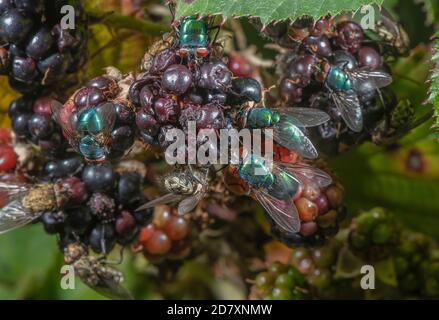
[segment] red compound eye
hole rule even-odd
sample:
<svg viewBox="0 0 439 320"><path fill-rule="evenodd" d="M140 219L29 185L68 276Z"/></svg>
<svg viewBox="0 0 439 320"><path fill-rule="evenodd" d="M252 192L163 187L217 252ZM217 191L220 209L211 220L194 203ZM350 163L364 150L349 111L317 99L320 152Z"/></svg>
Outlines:
<svg viewBox="0 0 439 320"><path fill-rule="evenodd" d="M209 52L207 48L197 48L196 53L197 57L203 58L208 56Z"/></svg>

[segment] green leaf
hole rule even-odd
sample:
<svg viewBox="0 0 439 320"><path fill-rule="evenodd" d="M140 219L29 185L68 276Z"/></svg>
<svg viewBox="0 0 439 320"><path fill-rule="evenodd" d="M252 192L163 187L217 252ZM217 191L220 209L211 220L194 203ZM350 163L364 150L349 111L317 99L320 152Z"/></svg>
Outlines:
<svg viewBox="0 0 439 320"><path fill-rule="evenodd" d="M274 0L270 1L256 0L192 0L181 0L177 2L176 17L181 17L199 14L204 16L209 15L221 15L225 18L246 16L259 17L264 25L274 21L290 19L293 21L302 16L310 16L317 19L328 14L333 15L348 11L357 11L361 6L374 4L381 5L384 0L339 0L335 1L315 0Z"/></svg>
<svg viewBox="0 0 439 320"><path fill-rule="evenodd" d="M436 123L435 125L438 126L439 124L439 117L438 119L439 111L439 33L437 33L435 42L434 47L434 52L432 58L433 63L435 63L435 66L431 76L431 82L429 100L434 106L435 109Z"/></svg>
<svg viewBox="0 0 439 320"><path fill-rule="evenodd" d="M52 267L58 256L58 250L55 237L45 234L40 225L34 225L15 230L0 237L0 298L4 297L9 299L30 297L44 287L47 277L52 276L47 273Z"/></svg>

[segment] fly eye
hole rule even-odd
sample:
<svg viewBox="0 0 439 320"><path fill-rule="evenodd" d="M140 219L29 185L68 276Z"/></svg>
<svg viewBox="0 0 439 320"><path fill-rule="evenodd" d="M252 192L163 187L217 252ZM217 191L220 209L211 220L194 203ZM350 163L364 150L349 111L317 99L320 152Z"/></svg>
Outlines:
<svg viewBox="0 0 439 320"><path fill-rule="evenodd" d="M204 48L197 48L196 52L197 56L197 57L201 57L202 58L207 57L209 53L208 49L203 47Z"/></svg>
<svg viewBox="0 0 439 320"><path fill-rule="evenodd" d="M179 56L183 57L187 57L189 55L189 51L186 49L180 49L178 52Z"/></svg>

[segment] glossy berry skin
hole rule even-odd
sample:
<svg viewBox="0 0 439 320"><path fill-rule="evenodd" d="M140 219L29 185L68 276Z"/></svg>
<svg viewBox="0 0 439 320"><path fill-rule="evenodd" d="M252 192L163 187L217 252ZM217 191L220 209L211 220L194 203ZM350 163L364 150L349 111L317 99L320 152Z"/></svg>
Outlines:
<svg viewBox="0 0 439 320"><path fill-rule="evenodd" d="M286 78L285 78L281 80L279 91L280 89L280 95L282 99L285 103L292 104L299 103L302 101L303 89L300 87L294 84L290 79Z"/></svg>
<svg viewBox="0 0 439 320"><path fill-rule="evenodd" d="M85 87L85 88L80 89L76 94L74 98L74 102L77 108L80 109L87 107L91 107L96 106L101 103L105 101L105 97L103 93L100 89L93 87L89 88Z"/></svg>
<svg viewBox="0 0 439 320"><path fill-rule="evenodd" d="M119 179L117 193L116 195L118 202L125 206L129 207L136 204L142 199L141 194L142 177L139 174L126 172L121 174Z"/></svg>
<svg viewBox="0 0 439 320"><path fill-rule="evenodd" d="M378 52L374 49L370 47L362 47L358 52L358 62L360 67L366 67L370 70L372 71L377 70L382 67L382 58Z"/></svg>
<svg viewBox="0 0 439 320"><path fill-rule="evenodd" d="M11 170L14 169L17 163L17 156L14 151L13 148L7 145L0 145L0 172L6 172Z"/></svg>
<svg viewBox="0 0 439 320"><path fill-rule="evenodd" d="M33 25L33 21L29 18L22 14L19 10L15 9L11 9L2 15L0 21L0 38L8 42L19 42L23 40L28 34L31 30Z"/></svg>
<svg viewBox="0 0 439 320"><path fill-rule="evenodd" d="M232 79L232 74L225 64L220 60L214 60L216 61L204 63L200 69L200 75L198 81L198 87L211 90L225 90L230 87Z"/></svg>
<svg viewBox="0 0 439 320"><path fill-rule="evenodd" d="M111 147L115 150L120 151L124 151L128 149L132 146L134 142L135 134L134 130L129 126L120 126L112 131L110 136L111 138Z"/></svg>
<svg viewBox="0 0 439 320"><path fill-rule="evenodd" d="M30 57L37 60L41 59L47 56L54 43L54 39L51 33L47 27L43 27L35 33L31 38L28 43L26 47L26 54Z"/></svg>
<svg viewBox="0 0 439 320"><path fill-rule="evenodd" d="M95 192L102 192L108 190L112 188L116 177L110 164L105 164L103 165L89 165L85 167L82 174L82 178L88 190Z"/></svg>
<svg viewBox="0 0 439 320"><path fill-rule="evenodd" d="M115 232L114 227L108 224L104 223L105 224L100 224L95 227L91 232L89 240L90 241L90 245L94 252L99 253L107 253L111 252L114 247L116 243Z"/></svg>
<svg viewBox="0 0 439 320"><path fill-rule="evenodd" d="M261 86L258 81L252 78L236 78L232 80L232 87L228 96L228 104L233 105L240 105L246 102L252 101L257 103L261 101L262 97L262 90Z"/></svg>
<svg viewBox="0 0 439 320"><path fill-rule="evenodd" d="M188 90L191 85L193 80L191 71L186 66L178 64L175 64L168 67L164 73L162 79L162 84L163 88L175 94L180 95L184 93Z"/></svg>
<svg viewBox="0 0 439 320"><path fill-rule="evenodd" d="M28 129L28 123L32 115L28 113L24 113L17 116L12 120L12 127L14 131L17 135L26 137L29 134Z"/></svg>
<svg viewBox="0 0 439 320"><path fill-rule="evenodd" d="M337 34L338 32L337 41L338 45L344 50L346 50L352 53L356 53L361 47L362 43L364 40L364 33L360 25L354 22L350 21L342 21L337 26Z"/></svg>
<svg viewBox="0 0 439 320"><path fill-rule="evenodd" d="M28 125L28 129L32 137L36 138L37 139L43 139L49 137L52 133L54 129L53 124L50 118L44 115L38 114L34 114L29 120Z"/></svg>
<svg viewBox="0 0 439 320"><path fill-rule="evenodd" d="M245 58L238 54L233 54L229 59L228 63L228 67L235 77L250 77L253 75L254 71L252 66Z"/></svg>

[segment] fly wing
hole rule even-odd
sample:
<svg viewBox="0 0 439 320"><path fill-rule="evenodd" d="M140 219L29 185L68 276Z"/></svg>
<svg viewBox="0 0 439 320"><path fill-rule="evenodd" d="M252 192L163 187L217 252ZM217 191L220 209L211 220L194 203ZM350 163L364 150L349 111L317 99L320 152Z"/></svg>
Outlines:
<svg viewBox="0 0 439 320"><path fill-rule="evenodd" d="M320 169L311 166L305 163L293 163L295 164L281 163L283 164L278 164L282 169L288 172L294 176L300 183L305 185L310 183L317 184L321 188L327 187L333 183L332 179L327 173Z"/></svg>
<svg viewBox="0 0 439 320"><path fill-rule="evenodd" d="M359 99L356 94L350 93L338 92L336 93L332 93L331 96L337 108L340 112L342 117L350 129L355 132L361 132L363 128L363 121L362 110Z"/></svg>
<svg viewBox="0 0 439 320"><path fill-rule="evenodd" d="M167 204L175 202L180 202L184 196L170 193L163 196L153 200L141 206L134 211L141 211L159 205L163 204Z"/></svg>
<svg viewBox="0 0 439 320"><path fill-rule="evenodd" d="M321 125L325 123L330 120L330 116L325 112L318 109L312 108L307 108L294 107L290 108L284 108L275 110L281 113L286 114L292 117L296 120L296 125L300 127L312 127Z"/></svg>
<svg viewBox="0 0 439 320"><path fill-rule="evenodd" d="M300 231L300 219L296 208L292 200L280 200L275 198L268 194L265 190L261 189L262 190L253 190L252 194L253 194L276 224L280 229L286 232L292 233L296 233Z"/></svg>
<svg viewBox="0 0 439 320"><path fill-rule="evenodd" d="M23 199L21 198L30 190L29 186L25 184L9 183L0 182L0 203L5 202L7 203L13 200Z"/></svg>
<svg viewBox="0 0 439 320"><path fill-rule="evenodd" d="M72 126L70 119L68 117L68 113L63 111L63 105L57 101L52 99L51 106L52 117L55 122L61 127L64 135L68 140L70 145L74 148L76 152L80 152L78 147L79 143L79 138L76 132Z"/></svg>
<svg viewBox="0 0 439 320"><path fill-rule="evenodd" d="M103 125L104 131L104 135L109 135L113 129L115 124L117 115L116 116L115 106L111 103L106 103L102 105L100 105L97 109L100 116L100 117L104 123L104 127Z"/></svg>
<svg viewBox="0 0 439 320"><path fill-rule="evenodd" d="M190 212L195 209L198 204L203 198L205 194L204 192L200 192L196 194L188 197L187 197L181 201L180 202L178 206L178 213L179 215L183 215Z"/></svg>
<svg viewBox="0 0 439 320"><path fill-rule="evenodd" d="M278 123L273 126L273 139L278 143L286 148L296 152L303 157L310 159L314 159L318 157L318 153L316 149L311 141L300 128L295 125L291 122L289 117L281 117L281 119ZM267 131L266 135L270 135Z"/></svg>
<svg viewBox="0 0 439 320"><path fill-rule="evenodd" d="M83 261L89 258L84 258L74 265L75 271L83 283L93 290L106 297L113 300L133 300L133 296L113 275L120 272L113 268L99 264L98 266L94 266L89 262ZM93 278L93 282L89 280Z"/></svg>
<svg viewBox="0 0 439 320"><path fill-rule="evenodd" d="M28 224L34 220L39 216L32 214L22 207L20 200L14 200L0 210L0 235L20 227Z"/></svg>
<svg viewBox="0 0 439 320"><path fill-rule="evenodd" d="M378 89L383 88L388 86L392 83L393 79L388 73L380 71L370 71L366 69L359 69L352 71L347 71L350 77L353 81L354 87L360 87L367 83L371 84L373 89Z"/></svg>

